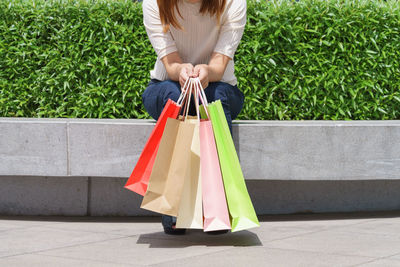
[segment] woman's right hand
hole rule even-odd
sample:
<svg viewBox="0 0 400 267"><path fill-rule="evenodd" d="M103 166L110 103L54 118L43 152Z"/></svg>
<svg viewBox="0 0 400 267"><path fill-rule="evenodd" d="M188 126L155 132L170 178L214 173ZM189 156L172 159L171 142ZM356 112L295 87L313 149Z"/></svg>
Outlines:
<svg viewBox="0 0 400 267"><path fill-rule="evenodd" d="M186 80L193 76L194 71L194 67L192 64L188 63L182 63L184 64L180 64L179 77L179 82L181 86L182 89L184 85L186 81Z"/></svg>

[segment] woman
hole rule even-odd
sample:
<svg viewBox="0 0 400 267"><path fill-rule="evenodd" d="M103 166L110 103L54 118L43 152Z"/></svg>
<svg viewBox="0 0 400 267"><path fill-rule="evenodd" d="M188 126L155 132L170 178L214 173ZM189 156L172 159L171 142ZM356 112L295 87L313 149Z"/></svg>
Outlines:
<svg viewBox="0 0 400 267"><path fill-rule="evenodd" d="M220 99L224 110L229 127L232 134L232 120L236 118L243 106L244 96L237 86L237 80L234 73L234 63L233 58L242 36L246 21L246 0L143 0L143 15L144 25L151 43L157 55L157 59L153 69L150 73L151 80L142 96L144 107L156 121L169 98L177 102L181 92L181 88L189 77L198 77L204 89L205 94L209 102ZM162 223L166 234L184 234L186 229L174 229L176 218L169 216L162 216ZM195 115L195 107L190 105L190 115Z"/></svg>

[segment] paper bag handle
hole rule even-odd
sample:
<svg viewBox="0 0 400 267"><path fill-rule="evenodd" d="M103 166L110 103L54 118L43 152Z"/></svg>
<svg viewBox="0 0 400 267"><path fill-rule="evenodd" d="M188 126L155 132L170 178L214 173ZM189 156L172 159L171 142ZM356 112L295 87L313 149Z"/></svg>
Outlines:
<svg viewBox="0 0 400 267"><path fill-rule="evenodd" d="M204 92L204 90L202 86L199 78L193 78L195 79L195 83L198 91L198 95L197 96L201 101L204 107L204 110L208 119L210 119L210 115L209 117L207 106L208 108L208 102ZM199 105L198 102L196 108L198 112Z"/></svg>
<svg viewBox="0 0 400 267"><path fill-rule="evenodd" d="M189 79L187 79L184 84L182 88L181 89L181 93L179 99L177 101L177 105L179 105L180 106L185 98L187 93L187 88L185 87L187 87L189 83Z"/></svg>

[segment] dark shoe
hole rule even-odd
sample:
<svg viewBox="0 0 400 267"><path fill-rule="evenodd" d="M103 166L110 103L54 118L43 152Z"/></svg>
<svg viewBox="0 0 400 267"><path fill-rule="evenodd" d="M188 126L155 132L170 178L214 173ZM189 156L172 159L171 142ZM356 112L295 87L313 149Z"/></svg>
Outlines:
<svg viewBox="0 0 400 267"><path fill-rule="evenodd" d="M171 235L184 235L186 231L186 229L177 229L175 228L176 224L176 217L174 217L166 215L162 215L162 223L164 230L165 233Z"/></svg>
<svg viewBox="0 0 400 267"><path fill-rule="evenodd" d="M224 234L229 232L229 230L217 230L215 231L209 231L205 233L212 235L217 235Z"/></svg>

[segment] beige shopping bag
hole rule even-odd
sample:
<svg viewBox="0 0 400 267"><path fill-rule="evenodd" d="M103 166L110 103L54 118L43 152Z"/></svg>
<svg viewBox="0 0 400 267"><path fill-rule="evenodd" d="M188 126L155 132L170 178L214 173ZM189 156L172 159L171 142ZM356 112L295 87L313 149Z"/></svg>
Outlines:
<svg viewBox="0 0 400 267"><path fill-rule="evenodd" d="M177 216L181 200L181 196L186 177L190 167L191 161L191 147L193 139L195 124L186 121L190 103L190 98L192 91L191 81L189 83L188 93L185 92L183 100L184 108L184 114L177 119L168 118L166 124L160 143L151 174L149 180L148 188L141 204L141 208L172 216Z"/></svg>
<svg viewBox="0 0 400 267"><path fill-rule="evenodd" d="M191 152L191 145L193 138L195 125L187 122L171 118L168 118L160 144L149 180L148 188L141 204L141 208L172 216L177 216L184 182L190 164Z"/></svg>
<svg viewBox="0 0 400 267"><path fill-rule="evenodd" d="M199 121L198 117L188 116L186 122L194 125L194 132L191 145L190 162L187 171L183 188L176 224L176 228L182 228L203 229L203 221L201 181L200 162L200 146L199 125Z"/></svg>

